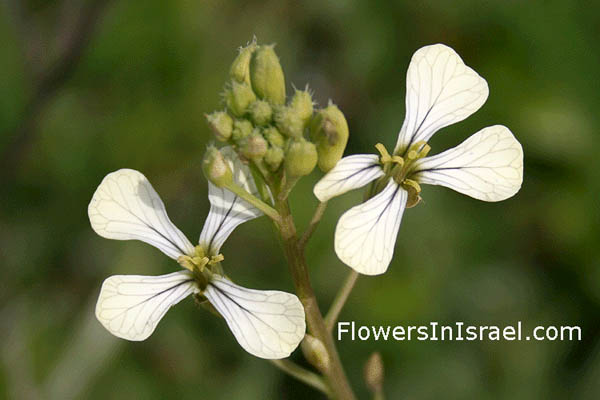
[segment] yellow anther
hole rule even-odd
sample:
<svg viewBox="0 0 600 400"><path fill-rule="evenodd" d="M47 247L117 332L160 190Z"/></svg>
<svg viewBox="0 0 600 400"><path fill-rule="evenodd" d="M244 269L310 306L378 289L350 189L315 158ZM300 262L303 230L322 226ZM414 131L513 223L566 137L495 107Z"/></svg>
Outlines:
<svg viewBox="0 0 600 400"><path fill-rule="evenodd" d="M220 262L224 260L224 256L221 254L217 254L219 255L212 256L209 262L210 265L212 265Z"/></svg>
<svg viewBox="0 0 600 400"><path fill-rule="evenodd" d="M195 265L193 262L191 257L184 255L180 256L179 256L177 260L178 264L187 269L191 271L193 271L195 267Z"/></svg>
<svg viewBox="0 0 600 400"><path fill-rule="evenodd" d="M418 152L425 146L427 145L427 142L425 141L417 141L410 146L409 151L412 150L414 150Z"/></svg>
<svg viewBox="0 0 600 400"><path fill-rule="evenodd" d="M426 157L429 152L431 149L431 148L428 144L424 144L424 145L421 149L418 154L418 158L420 159Z"/></svg>
<svg viewBox="0 0 600 400"><path fill-rule="evenodd" d="M402 184L405 189L406 189L408 193L408 197L407 201L406 208L411 208L417 205L421 200L420 194L421 188L419 184L415 180L409 179L405 179Z"/></svg>
<svg viewBox="0 0 600 400"><path fill-rule="evenodd" d="M191 271L195 271L202 272L205 266L213 264L223 260L223 256L221 255L213 256L210 258L203 255L204 253L202 249L197 246L194 253L197 255L191 256L183 255L177 258L177 262L183 267Z"/></svg>
<svg viewBox="0 0 600 400"><path fill-rule="evenodd" d="M418 182L414 180L410 179L404 179L403 184L404 186L409 192L412 191L416 192L417 194L421 192L421 188Z"/></svg>
<svg viewBox="0 0 600 400"><path fill-rule="evenodd" d="M384 163L390 162L392 161L392 157L391 156L383 144L379 143L378 142L375 146L375 147L381 155L381 162Z"/></svg>
<svg viewBox="0 0 600 400"><path fill-rule="evenodd" d="M392 157L392 162L396 163L401 166L404 164L404 159L400 156L395 155L393 156Z"/></svg>
<svg viewBox="0 0 600 400"><path fill-rule="evenodd" d="M410 150L407 155L407 157L409 161L413 161L417 159L418 155L418 153L414 150Z"/></svg>
<svg viewBox="0 0 600 400"><path fill-rule="evenodd" d="M194 257L193 256L192 261L196 267L198 267L200 270L210 262L208 261L210 261L208 257Z"/></svg>

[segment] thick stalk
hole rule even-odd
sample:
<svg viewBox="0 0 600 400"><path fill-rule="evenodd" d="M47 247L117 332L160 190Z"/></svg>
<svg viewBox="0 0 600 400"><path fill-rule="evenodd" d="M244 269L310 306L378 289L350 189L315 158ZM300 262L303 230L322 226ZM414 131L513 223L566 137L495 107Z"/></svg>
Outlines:
<svg viewBox="0 0 600 400"><path fill-rule="evenodd" d="M329 356L329 366L326 370L322 371L326 378L335 398L339 400L354 400L355 396L350 386L344 371L332 337L327 329L313 290L311 286L304 254L300 247L295 226L286 200L277 202L276 207L281 217L279 228L285 253L293 279L297 294L303 304L310 333L322 342Z"/></svg>

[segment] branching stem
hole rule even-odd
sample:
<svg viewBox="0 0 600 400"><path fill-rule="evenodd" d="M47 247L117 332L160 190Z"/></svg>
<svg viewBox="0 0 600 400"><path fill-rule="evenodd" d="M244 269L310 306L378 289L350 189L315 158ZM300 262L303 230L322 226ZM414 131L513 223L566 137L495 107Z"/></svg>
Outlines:
<svg viewBox="0 0 600 400"><path fill-rule="evenodd" d="M327 206L327 202L320 202L317 207L313 216L309 224L299 241L299 246L303 251L308 241L316 229L325 211Z"/></svg>
<svg viewBox="0 0 600 400"><path fill-rule="evenodd" d="M356 282L359 275L356 271L352 270L347 277L342 286L339 290L325 318L325 322L328 330L331 333L333 329L341 311L347 300Z"/></svg>
<svg viewBox="0 0 600 400"><path fill-rule="evenodd" d="M280 222L281 218L278 212L272 207L244 189L238 185L234 183L229 184L225 185L226 188L243 199L250 203L276 222Z"/></svg>
<svg viewBox="0 0 600 400"><path fill-rule="evenodd" d="M299 297L304 307L309 332L323 343L329 357L329 368L323 372L332 392L332 397L339 400L352 400L356 398L350 386L344 371L332 337L326 326L311 285L303 249L299 245L296 229L287 201L278 200L275 205L282 220L278 226L279 232L298 297Z"/></svg>
<svg viewBox="0 0 600 400"><path fill-rule="evenodd" d="M279 360L271 360L271 363L286 373L304 383L323 393L329 397L332 397L331 389L326 384L322 377L304 368L293 362L286 359Z"/></svg>

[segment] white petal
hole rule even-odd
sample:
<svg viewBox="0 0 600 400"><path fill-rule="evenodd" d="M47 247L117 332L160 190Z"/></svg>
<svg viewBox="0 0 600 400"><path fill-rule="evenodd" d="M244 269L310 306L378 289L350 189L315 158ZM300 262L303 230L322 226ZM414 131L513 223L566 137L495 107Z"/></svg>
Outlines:
<svg viewBox="0 0 600 400"><path fill-rule="evenodd" d="M421 183L446 186L454 190L480 200L489 201L498 201L506 199L517 193L521 186L523 177L523 151L521 146L509 129L504 126L497 125L485 128L471 136L461 144L440 154L420 160L414 173L413 177Z"/></svg>
<svg viewBox="0 0 600 400"><path fill-rule="evenodd" d="M198 290L193 278L186 270L160 276L117 275L107 278L103 283L96 307L96 317L108 331L114 335L127 340L138 341L144 340L152 334L158 323L171 306L175 305L184 298Z"/></svg>
<svg viewBox="0 0 600 400"><path fill-rule="evenodd" d="M402 217L407 201L408 193L391 179L385 189L377 195L366 202L352 208L342 215L337 225L335 235L335 250L340 260L361 274L370 275L376 275L384 273L387 269L392 258L396 239Z"/></svg>
<svg viewBox="0 0 600 400"><path fill-rule="evenodd" d="M191 254L194 249L190 242L184 235L170 220L166 212L164 204L154 189L144 175L137 171L129 169L122 169L107 175L96 190L88 207L88 213L92 227L100 236L111 239L124 240L138 239L152 245L170 257L174 259L183 254Z"/></svg>
<svg viewBox="0 0 600 400"><path fill-rule="evenodd" d="M440 44L421 47L412 57L407 74L406 115L396 146L396 151L403 155L405 150L413 143L420 141L428 141L435 132L444 127L463 120L480 108L487 99L489 91L486 81L464 63L458 54L450 47Z"/></svg>
<svg viewBox="0 0 600 400"><path fill-rule="evenodd" d="M209 254L216 255L224 242L234 229L243 222L253 219L262 215L262 212L227 189L217 187L209 182L209 199L211 206L208 216L200 236L199 243L205 247ZM260 198L259 194L249 168L241 162L231 147L225 147L220 150L228 162L234 174L234 179L237 184L256 196Z"/></svg>
<svg viewBox="0 0 600 400"><path fill-rule="evenodd" d="M266 291L247 289L234 284L229 280L215 276L203 293L224 318L239 344L248 352L258 357L268 359L279 359L287 357L294 351L303 338L306 330L304 309L298 298L294 295L279 291Z"/></svg>
<svg viewBox="0 0 600 400"><path fill-rule="evenodd" d="M383 171L379 163L379 157L376 155L359 154L342 158L333 169L328 172L315 186L313 191L316 196L322 203L334 197L363 186L383 175Z"/></svg>

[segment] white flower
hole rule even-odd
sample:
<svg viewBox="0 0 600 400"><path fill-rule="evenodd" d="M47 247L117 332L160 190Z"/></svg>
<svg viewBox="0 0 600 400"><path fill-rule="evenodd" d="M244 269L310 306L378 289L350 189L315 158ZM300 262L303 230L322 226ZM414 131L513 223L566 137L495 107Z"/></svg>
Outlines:
<svg viewBox="0 0 600 400"><path fill-rule="evenodd" d="M191 294L202 294L224 318L239 344L248 352L258 357L270 359L286 358L298 346L305 333L305 314L299 299L294 295L279 291L252 290L236 285L224 276L219 263L224 258L218 253L225 240L237 225L261 215L260 211L226 189L220 189L209 182L210 211L200 237L199 245L194 247L179 229L170 221L162 201L144 175L135 170L121 169L106 176L94 194L88 209L92 228L101 236L111 239L124 240L137 239L152 245L188 269L160 276L116 275L104 280L96 308L96 317L112 335L139 342L149 337L169 308ZM230 164L236 183L252 193L257 192L249 171L230 148L223 148L222 152Z"/></svg>
<svg viewBox="0 0 600 400"><path fill-rule="evenodd" d="M486 81L464 63L454 50L441 44L422 47L413 55L407 74L406 115L394 151L391 156L380 143L376 146L381 155L355 155L344 158L314 186L314 193L321 202L378 179L373 188L375 196L346 212L339 220L335 234L335 251L342 261L360 273L370 275L382 274L386 271L393 255L395 242L404 210L419 203L420 184L442 185L477 199L488 201L500 201L512 196L521 188L523 171L523 149L508 128L498 125L482 129L456 147L431 157L425 157L430 149L426 142L440 129L464 119L479 109L487 99L488 89Z"/></svg>

